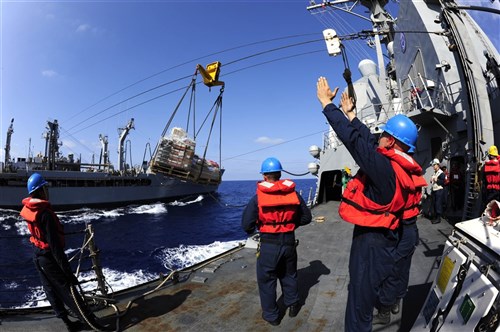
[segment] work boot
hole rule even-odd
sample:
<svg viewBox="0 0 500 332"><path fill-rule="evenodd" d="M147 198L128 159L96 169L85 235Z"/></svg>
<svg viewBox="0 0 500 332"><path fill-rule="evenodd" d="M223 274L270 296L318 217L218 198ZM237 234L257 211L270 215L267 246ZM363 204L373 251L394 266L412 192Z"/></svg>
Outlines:
<svg viewBox="0 0 500 332"><path fill-rule="evenodd" d="M400 310L400 305L401 299L397 299L396 303L392 305L391 309L391 313L394 314L398 314Z"/></svg>
<svg viewBox="0 0 500 332"><path fill-rule="evenodd" d="M434 220L430 223L434 224L437 224L441 222L441 216L439 215L437 215L435 220Z"/></svg>
<svg viewBox="0 0 500 332"><path fill-rule="evenodd" d="M372 325L386 325L390 323L391 317L391 306L381 306L378 311L377 315L374 316L372 321Z"/></svg>
<svg viewBox="0 0 500 332"><path fill-rule="evenodd" d="M66 316L61 317L68 331L69 332L77 332L82 330L85 326L84 324L79 321L72 321Z"/></svg>
<svg viewBox="0 0 500 332"><path fill-rule="evenodd" d="M298 303L291 305L289 308L289 317L296 317L299 311L300 311L300 307L299 303Z"/></svg>

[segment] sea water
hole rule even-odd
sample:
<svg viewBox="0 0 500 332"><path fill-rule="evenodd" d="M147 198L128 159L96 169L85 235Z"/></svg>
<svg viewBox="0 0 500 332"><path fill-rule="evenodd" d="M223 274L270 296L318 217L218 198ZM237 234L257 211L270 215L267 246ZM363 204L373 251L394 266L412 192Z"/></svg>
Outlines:
<svg viewBox="0 0 500 332"><path fill-rule="evenodd" d="M256 181L223 181L217 193L190 197L174 202L137 205L111 209L93 209L83 208L78 210L56 213L65 227L67 255L74 258L71 263L73 270L77 268L84 236L81 232L89 223L93 228L100 261L109 291L117 291L158 278L160 274L167 274L172 271L193 265L237 246L248 237L241 227L241 217L243 209L256 190ZM48 305L32 260L33 254L32 245L29 241L27 226L16 210L0 210L0 307L7 308L36 307ZM315 179L295 179L297 189L305 200L312 199L315 189ZM96 287L96 283L92 281L93 275L90 271L81 271L78 275L79 280L89 281L82 284L83 289L92 289Z"/></svg>

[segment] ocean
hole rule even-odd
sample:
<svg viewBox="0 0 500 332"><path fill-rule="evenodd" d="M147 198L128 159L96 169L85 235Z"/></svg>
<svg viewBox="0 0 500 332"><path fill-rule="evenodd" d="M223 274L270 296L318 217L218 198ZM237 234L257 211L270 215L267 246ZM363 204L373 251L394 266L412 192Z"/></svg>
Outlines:
<svg viewBox="0 0 500 332"><path fill-rule="evenodd" d="M95 243L99 251L99 257L109 291L116 291L155 279L161 274L193 265L237 246L248 237L241 227L241 215L245 205L255 193L256 181L223 181L217 193L188 198L181 201L130 206L111 209L83 209L64 212L56 212L64 226L66 237L66 252L69 258L75 256L71 263L75 271L81 258L80 249L84 240L83 231L88 223L92 225L95 235ZM44 306L48 305L32 260L33 254L32 245L29 241L27 225L19 216L18 211L0 209L0 303L1 308L18 308ZM312 199L316 184L315 179L295 179L297 189L305 200ZM96 285L92 273L83 268L87 265L83 262L78 276L84 290L94 289Z"/></svg>

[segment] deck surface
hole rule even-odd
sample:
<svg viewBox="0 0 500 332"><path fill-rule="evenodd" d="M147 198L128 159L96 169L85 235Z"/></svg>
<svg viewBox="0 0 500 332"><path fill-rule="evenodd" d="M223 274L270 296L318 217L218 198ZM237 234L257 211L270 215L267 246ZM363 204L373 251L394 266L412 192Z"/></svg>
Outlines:
<svg viewBox="0 0 500 332"><path fill-rule="evenodd" d="M121 315L119 322L119 331L272 331L342 331L344 327L344 317L347 295L349 255L353 226L340 220L337 211L339 202L329 202L313 208L313 222L309 225L299 228L296 234L299 240L298 255L299 292L303 305L297 317L289 318L283 307L283 303L280 299L282 321L280 325L275 327L262 320L255 271L255 249L242 248L194 270L179 273L180 282L163 287L144 297L138 296L156 286L159 282L115 296ZM446 238L454 227L444 220L440 224L432 225L428 219L419 217L420 242L412 260L409 290L399 315L393 315L389 326L375 325L373 331L409 331L419 312L434 279ZM0 316L0 331L65 331L62 321L47 313L32 314ZM106 323L116 326L117 321L114 310L107 309L95 313ZM138 298L130 304L128 311L126 308L132 298Z"/></svg>

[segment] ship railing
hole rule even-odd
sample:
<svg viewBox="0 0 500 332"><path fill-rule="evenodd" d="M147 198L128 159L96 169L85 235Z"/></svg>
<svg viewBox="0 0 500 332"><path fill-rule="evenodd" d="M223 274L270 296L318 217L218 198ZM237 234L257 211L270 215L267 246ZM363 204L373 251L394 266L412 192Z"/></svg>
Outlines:
<svg viewBox="0 0 500 332"><path fill-rule="evenodd" d="M445 115L451 115L450 110L451 100L450 96L443 82L439 82L428 78L421 75L421 73L417 73L415 77L408 76L406 79L401 81L402 82L401 86L407 86L402 91L404 109L410 111L422 110L427 111L438 111Z"/></svg>

